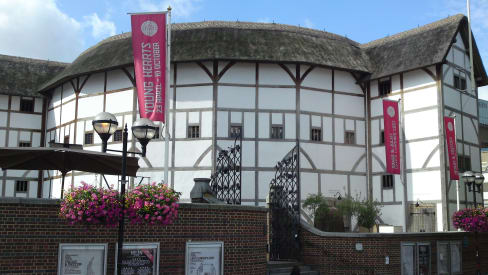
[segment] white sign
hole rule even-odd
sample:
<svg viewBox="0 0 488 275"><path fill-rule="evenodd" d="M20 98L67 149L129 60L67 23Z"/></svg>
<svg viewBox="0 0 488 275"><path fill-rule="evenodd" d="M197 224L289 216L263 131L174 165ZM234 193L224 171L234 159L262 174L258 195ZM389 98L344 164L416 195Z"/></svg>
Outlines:
<svg viewBox="0 0 488 275"><path fill-rule="evenodd" d="M155 275L159 275L159 269L160 247L159 243L124 243L122 253L121 274L124 275L134 274ZM115 274L118 268L117 264L118 250L118 243L116 246L116 253L115 255L116 265Z"/></svg>
<svg viewBox="0 0 488 275"><path fill-rule="evenodd" d="M58 261L58 275L102 275L106 274L108 244L59 244Z"/></svg>
<svg viewBox="0 0 488 275"><path fill-rule="evenodd" d="M187 242L186 245L185 270L185 275L223 275L224 249L223 242Z"/></svg>

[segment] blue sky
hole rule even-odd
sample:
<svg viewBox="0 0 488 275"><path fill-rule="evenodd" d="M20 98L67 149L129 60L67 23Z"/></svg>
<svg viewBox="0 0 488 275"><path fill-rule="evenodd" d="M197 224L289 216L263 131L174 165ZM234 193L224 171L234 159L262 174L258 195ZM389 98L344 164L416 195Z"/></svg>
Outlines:
<svg viewBox="0 0 488 275"><path fill-rule="evenodd" d="M284 0L157 0L86 0L82 1L66 0L0 0L0 36L4 38L0 42L0 54L13 55L70 62L84 50L111 35L130 31L130 19L126 12L135 12L165 10L169 4L173 7L173 22L190 22L208 20L217 20L263 22L273 22L313 28L343 35L358 42L363 43L417 27L458 13L466 13L466 0L415 0L403 1L371 0L367 1L307 0L298 1ZM488 65L488 0L471 0L473 31L486 67ZM488 89L482 96L488 99Z"/></svg>

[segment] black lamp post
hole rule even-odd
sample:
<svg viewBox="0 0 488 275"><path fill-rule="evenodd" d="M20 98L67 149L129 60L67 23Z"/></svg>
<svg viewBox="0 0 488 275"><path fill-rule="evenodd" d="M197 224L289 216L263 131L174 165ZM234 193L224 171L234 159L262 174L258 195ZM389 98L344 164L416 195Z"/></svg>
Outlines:
<svg viewBox="0 0 488 275"><path fill-rule="evenodd" d="M476 199L476 193L481 193L481 185L483 184L484 180L484 176L480 173L474 173L470 171L466 171L463 175L463 178L465 182L468 186L468 191L472 191L473 192L474 202L474 208L478 207L477 206ZM479 250L478 235L476 230L475 232L476 254L475 254L477 266L477 270L476 274L480 274L480 263Z"/></svg>
<svg viewBox="0 0 488 275"><path fill-rule="evenodd" d="M108 151L122 153L121 187L120 192L120 199L122 206L122 212L119 219L118 242L117 265L117 274L121 275L122 251L123 247L124 225L125 216L124 212L125 208L126 171L127 153L139 154L145 157L147 144L155 135L157 128L151 120L145 118L135 121L132 127L132 131L135 137L138 139L142 146L142 153L136 152L128 152L127 149L128 132L127 125L124 126L122 142L123 142L123 151L107 149L107 142L110 137L117 129L118 123L114 115L103 111L102 113L98 114L92 122L93 127L102 140L102 152L106 152Z"/></svg>

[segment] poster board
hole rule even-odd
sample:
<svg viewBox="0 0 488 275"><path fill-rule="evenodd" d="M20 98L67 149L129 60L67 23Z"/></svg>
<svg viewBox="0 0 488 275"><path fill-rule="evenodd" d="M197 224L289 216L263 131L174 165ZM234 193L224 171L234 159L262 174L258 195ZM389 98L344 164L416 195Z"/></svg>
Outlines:
<svg viewBox="0 0 488 275"><path fill-rule="evenodd" d="M124 243L123 248L122 255L122 259L121 274L138 274L159 275L160 243ZM116 263L115 270L115 274L118 268L117 264L118 250L118 243L116 246L115 257Z"/></svg>
<svg viewBox="0 0 488 275"><path fill-rule="evenodd" d="M79 243L79 244L59 243L58 260L58 275L91 275L106 274L107 264L107 255L108 245L107 243L89 244Z"/></svg>
<svg viewBox="0 0 488 275"><path fill-rule="evenodd" d="M185 267L185 275L223 275L224 259L224 242L186 242Z"/></svg>

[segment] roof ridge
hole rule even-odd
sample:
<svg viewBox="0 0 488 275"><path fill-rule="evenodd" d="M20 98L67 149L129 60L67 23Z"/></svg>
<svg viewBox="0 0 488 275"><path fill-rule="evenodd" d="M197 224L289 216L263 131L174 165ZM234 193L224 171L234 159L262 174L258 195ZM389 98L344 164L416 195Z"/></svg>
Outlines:
<svg viewBox="0 0 488 275"><path fill-rule="evenodd" d="M466 16L463 14L455 14L457 15L449 16L446 18L432 22L416 28L397 33L393 35L378 39L365 43L360 45L361 48L368 48L372 47L389 42L406 37L407 36L427 31L439 27L440 25L444 25L454 23L458 23Z"/></svg>
<svg viewBox="0 0 488 275"><path fill-rule="evenodd" d="M15 56L0 54L0 60L9 60L19 62L39 63L47 63L50 65L60 65L65 66L71 64L71 63L57 61L53 61L49 60L32 58L17 56Z"/></svg>

